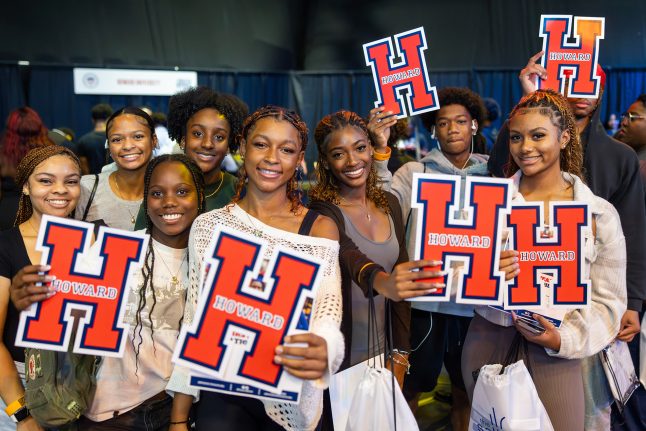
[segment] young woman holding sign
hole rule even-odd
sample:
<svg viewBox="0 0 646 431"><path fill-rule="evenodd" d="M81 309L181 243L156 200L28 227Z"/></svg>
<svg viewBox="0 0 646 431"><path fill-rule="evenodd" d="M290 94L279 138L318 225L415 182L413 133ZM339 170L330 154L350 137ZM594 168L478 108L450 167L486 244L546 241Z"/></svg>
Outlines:
<svg viewBox="0 0 646 431"><path fill-rule="evenodd" d="M148 165L144 178L144 195L146 230L150 237L143 267L129 286L125 320L130 326L123 358L103 357L97 376L96 391L91 405L78 423L81 430L135 429L161 430L169 427L171 400L165 391L172 369L171 359L182 320L188 282L188 254L187 247L190 228L195 218L204 211L204 188L201 170L185 156L176 154L158 156ZM14 283L12 297L20 308L24 308L32 302L43 299L36 294L48 292L46 287L27 286L29 280L25 279L22 284Z"/></svg>
<svg viewBox="0 0 646 431"><path fill-rule="evenodd" d="M7 414L0 413L0 430L40 430L41 428L26 411L22 381L24 377L24 349L14 346L19 320L19 310L27 307L31 302L26 300L18 304L18 309L9 299L12 279L25 291L29 290L36 295L35 299L42 300L52 294L47 287L36 287L35 283L46 283L52 280L42 273L49 268L40 266L40 252L35 249L39 225L43 214L66 217L73 212L80 195L81 168L78 158L69 149L51 144L31 150L27 153L16 168L16 184L22 190L17 217L13 228L0 233L0 316L0 325L3 334L0 346L0 396L4 403L3 408ZM19 421L16 426L8 416L12 416Z"/></svg>
<svg viewBox="0 0 646 431"><path fill-rule="evenodd" d="M136 217L143 199L144 177L147 165L157 144L153 121L147 113L137 107L123 107L108 118L106 125L106 136L108 144L108 150L117 167L116 171L104 172L97 175L86 175L81 179L82 194L75 215L77 219L88 221L102 220L107 226L132 231L135 227Z"/></svg>
<svg viewBox="0 0 646 431"><path fill-rule="evenodd" d="M318 423L322 404L322 393L329 375L337 370L343 356L343 339L339 329L341 314L340 274L338 264L338 231L332 221L309 210L301 204L296 170L303 158L307 142L307 127L297 114L284 108L268 106L256 111L245 120L242 130L241 153L244 163L240 171L237 192L232 204L205 214L197 219L191 232L190 249L192 288L189 292L184 324L192 323L198 296L198 281L205 271L204 254L217 227L221 226L247 233L269 243L268 252L273 254L279 245L305 256L313 256L325 262L320 271L323 276L311 313L310 333L286 337L284 346L276 346L275 362L282 365L287 372L304 380L299 404L267 401L206 391L200 393L201 400L195 412L197 429L228 429L232 427L248 430L288 429L297 430L314 429ZM176 391L171 422L173 430L187 429L191 402L199 393L187 386L186 370L176 366L171 387ZM246 195L241 199L240 192L246 184ZM291 347L293 343L304 344L308 347Z"/></svg>
<svg viewBox="0 0 646 431"><path fill-rule="evenodd" d="M509 172L513 177L516 191L514 202L543 201L546 209L550 201L582 201L588 204L592 215L592 227L586 231L584 254L586 269L593 284L590 307L569 311L565 316L559 329L541 316L534 315L546 331L537 334L524 327L516 317L489 307L477 307L475 316L469 328L462 358L462 370L469 395L472 396L475 383L471 373L484 365L502 362L517 331L528 341L528 354L537 391L556 430L584 430L584 392L587 392L585 403L600 402L594 407L600 409L609 406L609 399L600 399L598 389L604 385L605 376L595 355L617 337L621 317L626 308L626 259L625 242L617 212L611 204L593 194L581 179L583 153L573 117L566 99L553 91L541 90L525 96L513 110L509 118L510 137L509 142L510 153ZM547 224L549 214L545 214Z"/></svg>

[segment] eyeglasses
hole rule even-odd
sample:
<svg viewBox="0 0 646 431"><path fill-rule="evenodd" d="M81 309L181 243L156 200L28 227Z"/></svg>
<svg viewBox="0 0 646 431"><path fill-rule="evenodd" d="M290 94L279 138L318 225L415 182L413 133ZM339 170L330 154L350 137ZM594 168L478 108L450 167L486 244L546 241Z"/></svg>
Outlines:
<svg viewBox="0 0 646 431"><path fill-rule="evenodd" d="M625 112L621 114L621 120L622 120L627 117L629 121L629 122L633 122L635 120L642 119L646 119L646 117L641 115L634 114L630 112Z"/></svg>

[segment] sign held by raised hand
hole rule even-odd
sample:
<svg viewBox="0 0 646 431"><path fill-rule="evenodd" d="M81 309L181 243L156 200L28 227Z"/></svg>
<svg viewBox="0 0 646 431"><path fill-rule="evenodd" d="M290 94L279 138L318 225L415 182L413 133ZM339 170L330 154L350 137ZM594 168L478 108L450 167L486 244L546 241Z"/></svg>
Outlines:
<svg viewBox="0 0 646 431"><path fill-rule="evenodd" d="M435 110L440 108L435 86L431 86L424 56L424 52L427 48L425 35L423 27L397 34L393 37L394 43L390 37L364 44L363 47L366 65L372 68L373 77L377 96L375 107L384 107L386 111L391 111L398 119Z"/></svg>

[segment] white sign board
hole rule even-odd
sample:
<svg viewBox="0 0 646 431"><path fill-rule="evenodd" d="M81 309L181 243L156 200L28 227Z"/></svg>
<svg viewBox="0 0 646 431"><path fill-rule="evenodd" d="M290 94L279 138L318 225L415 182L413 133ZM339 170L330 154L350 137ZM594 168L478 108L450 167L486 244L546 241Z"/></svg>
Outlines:
<svg viewBox="0 0 646 431"><path fill-rule="evenodd" d="M148 70L118 69L83 68L74 68L74 94L128 95L140 95L169 96L197 85L197 72L191 71L170 71Z"/></svg>

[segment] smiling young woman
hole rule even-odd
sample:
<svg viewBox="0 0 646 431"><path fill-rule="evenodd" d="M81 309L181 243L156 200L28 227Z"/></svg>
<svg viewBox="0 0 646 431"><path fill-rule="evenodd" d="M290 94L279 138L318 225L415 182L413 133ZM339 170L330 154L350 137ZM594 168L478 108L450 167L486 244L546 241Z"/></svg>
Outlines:
<svg viewBox="0 0 646 431"><path fill-rule="evenodd" d="M115 172L103 172L97 176L91 175L84 176L81 181L82 193L75 215L77 219L81 219L87 210L86 222L102 220L108 226L126 230L134 230L137 213L143 200L144 176L147 165L157 144L153 121L147 113L136 107L126 107L117 111L107 120L106 135L109 151L117 167Z"/></svg>
<svg viewBox="0 0 646 431"><path fill-rule="evenodd" d="M314 429L318 423L326 377L337 370L343 356L343 338L339 330L341 314L341 298L338 259L338 231L332 221L309 210L302 205L295 170L302 160L307 143L307 128L296 112L275 106L267 106L256 111L245 120L242 130L241 150L244 160L239 176L238 191L231 204L198 217L191 231L189 242L192 288L189 292L184 322L189 324L192 320L199 293L198 282L205 270L204 254L218 226L223 226L255 236L266 242L268 255L276 253L281 246L301 254L315 257L324 262L320 270L323 276L311 314L310 332L285 338L285 343L302 343L307 347L297 348L286 345L276 346L275 362L283 366L287 372L304 380L300 403L296 405L273 401L266 401L202 391L195 413L197 429L233 429L257 430L288 429L292 430ZM186 385L187 377L184 370L176 366L171 382L171 389L176 391L172 416L172 430L188 428L187 420L192 400L198 393ZM246 194L241 199L240 192L246 185Z"/></svg>
<svg viewBox="0 0 646 431"><path fill-rule="evenodd" d="M583 153L573 115L564 97L550 90L539 90L524 97L512 111L509 118L509 171L515 186L514 202L543 201L546 209L551 201L581 201L587 203L592 214L592 226L584 230L585 244L583 249L586 271L592 282L591 303L589 307L568 311L558 329L541 316L534 315L546 331L540 334L532 333L507 314L489 307L477 307L465 341L462 370L470 397L476 384L470 374L486 363L501 363L515 335L519 332L528 342L528 354L538 395L543 403L555 429L610 429L610 400L606 389L607 383L597 353L613 341L619 332L621 316L626 311L626 253L625 242L618 214L611 204L591 192L581 179Z"/></svg>
<svg viewBox="0 0 646 431"><path fill-rule="evenodd" d="M19 310L9 301L12 279L26 277L26 283L30 286L37 282L46 283L52 280L42 273L47 269L39 266L41 254L35 247L41 218L44 214L62 217L66 217L73 212L80 196L80 161L69 149L53 145L48 145L34 149L27 153L16 168L16 183L22 190L17 217L13 228L0 233L0 314L0 326L3 335L0 345L0 396L6 406L20 400L24 395L23 383L24 373L24 349L14 346L19 320ZM40 426L30 417L18 422L17 430L41 430ZM0 420L0 429L16 429L10 418L3 414ZM47 298L51 293L47 287L43 287L39 299Z"/></svg>

